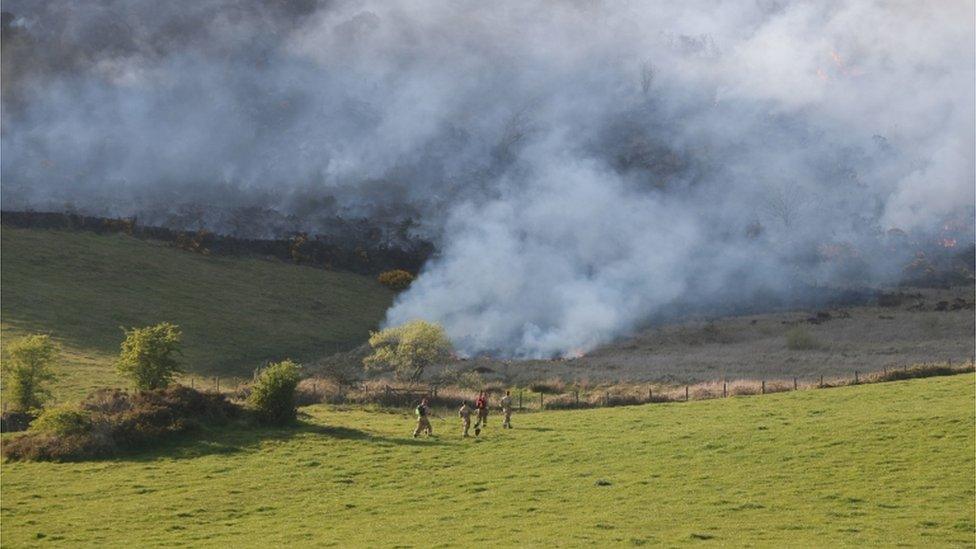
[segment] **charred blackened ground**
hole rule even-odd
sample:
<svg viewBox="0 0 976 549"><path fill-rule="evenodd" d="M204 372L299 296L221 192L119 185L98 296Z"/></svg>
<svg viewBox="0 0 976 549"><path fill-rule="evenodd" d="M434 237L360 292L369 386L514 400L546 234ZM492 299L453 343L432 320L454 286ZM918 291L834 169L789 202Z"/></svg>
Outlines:
<svg viewBox="0 0 976 549"><path fill-rule="evenodd" d="M279 231L282 237L273 239L245 238L210 232L198 224L184 230L170 226L142 225L137 218L108 218L69 213L21 211L2 211L0 221L4 226L33 229L54 229L76 231L89 231L99 234L121 233L143 239L162 241L185 251L207 255L252 256L265 257L308 266L372 274L395 268L417 272L433 251L431 243L409 235L403 227L391 227L364 219L350 221L337 218L333 220L333 229L327 234Z"/></svg>

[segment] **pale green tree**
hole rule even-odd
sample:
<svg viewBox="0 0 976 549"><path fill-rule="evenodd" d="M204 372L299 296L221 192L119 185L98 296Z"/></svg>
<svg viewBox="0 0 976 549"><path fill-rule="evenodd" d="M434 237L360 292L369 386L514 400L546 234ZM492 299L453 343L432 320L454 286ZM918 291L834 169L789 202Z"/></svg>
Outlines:
<svg viewBox="0 0 976 549"><path fill-rule="evenodd" d="M425 369L436 362L450 358L453 349L452 345L443 328L438 324L420 320L414 320L399 326L391 327L371 334L369 341L373 353L364 359L364 365L368 370L393 371L398 378L416 381L421 377Z"/></svg>

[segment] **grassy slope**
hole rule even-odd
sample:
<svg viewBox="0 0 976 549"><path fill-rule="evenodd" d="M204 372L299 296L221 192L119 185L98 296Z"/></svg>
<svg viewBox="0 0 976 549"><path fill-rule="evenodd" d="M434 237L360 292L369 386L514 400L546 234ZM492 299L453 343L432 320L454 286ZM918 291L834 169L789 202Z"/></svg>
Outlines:
<svg viewBox="0 0 976 549"><path fill-rule="evenodd" d="M77 397L94 387L119 384L111 365L122 337L119 327L145 325L165 320L179 324L184 330L185 363L191 371L210 374L247 375L264 359L317 357L362 343L392 301L392 294L369 277L289 265L272 260L205 257L121 235L101 236L89 233L4 228L0 234L2 241L2 300L0 306L4 339L28 332L51 333L65 345L66 358L59 387L63 397Z"/></svg>
<svg viewBox="0 0 976 549"><path fill-rule="evenodd" d="M384 546L472 545L482 541L503 545L696 544L705 539L724 545L853 546L857 545L974 546L974 375L951 377L690 403L517 415L515 430L499 432L496 420L482 441L456 439L455 423L433 422L440 435L432 440L409 439L412 419L401 414L309 408L309 425L293 431L233 432L132 459L80 464L4 463L2 525L5 546L27 546L41 535L74 543L119 545L184 543L256 546L278 544Z"/></svg>

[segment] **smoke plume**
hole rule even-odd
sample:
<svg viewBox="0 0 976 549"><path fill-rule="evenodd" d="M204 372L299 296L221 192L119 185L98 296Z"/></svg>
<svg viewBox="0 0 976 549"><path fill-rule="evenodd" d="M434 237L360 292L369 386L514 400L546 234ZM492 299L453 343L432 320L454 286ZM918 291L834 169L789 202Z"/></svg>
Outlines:
<svg viewBox="0 0 976 549"><path fill-rule="evenodd" d="M437 244L438 252L387 314L389 324L419 317L442 322L462 352L533 357L581 353L672 311L677 304L710 305L792 296L811 286L894 283L918 247L948 230L972 243L976 81L973 2L801 1L610 2L534 0L488 2L207 0L189 3L108 0L87 3L7 1L3 18L2 200L5 209L69 209L175 223L188 216L212 229L235 232L254 210L280 212L294 229L315 230L332 217L362 217L406 225Z"/></svg>

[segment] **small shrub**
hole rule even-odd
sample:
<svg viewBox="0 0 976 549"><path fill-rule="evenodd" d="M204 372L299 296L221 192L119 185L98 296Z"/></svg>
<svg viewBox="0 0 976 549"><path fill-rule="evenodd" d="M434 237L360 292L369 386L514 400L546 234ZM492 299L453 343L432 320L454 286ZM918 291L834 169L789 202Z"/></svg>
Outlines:
<svg viewBox="0 0 976 549"><path fill-rule="evenodd" d="M404 270L397 269L395 270L385 271L378 276L378 281L385 286L395 291L402 291L409 287L415 277L410 273Z"/></svg>
<svg viewBox="0 0 976 549"><path fill-rule="evenodd" d="M787 348L791 350L813 350L819 348L820 346L816 339L803 327L799 326L795 326L787 332L786 337Z"/></svg>
<svg viewBox="0 0 976 549"><path fill-rule="evenodd" d="M24 412L41 407L50 395L46 384L55 378L51 368L60 352L55 343L46 335L30 335L6 344L7 358L3 364L3 370L8 401L15 411Z"/></svg>
<svg viewBox="0 0 976 549"><path fill-rule="evenodd" d="M273 364L261 372L247 401L254 407L259 419L267 423L279 425L285 424L294 420L296 416L295 401L295 390L300 380L299 365L289 360Z"/></svg>
<svg viewBox="0 0 976 549"><path fill-rule="evenodd" d="M92 427L92 419L90 414L76 408L66 407L57 407L44 410L32 423L29 430L34 432L60 436L81 435L89 432Z"/></svg>
<svg viewBox="0 0 976 549"><path fill-rule="evenodd" d="M126 337L121 346L121 351L117 366L119 373L133 381L137 389L146 390L158 389L168 386L177 374L182 372L180 365L174 356L180 352L179 347L182 335L179 327L166 321L155 326L125 330Z"/></svg>

